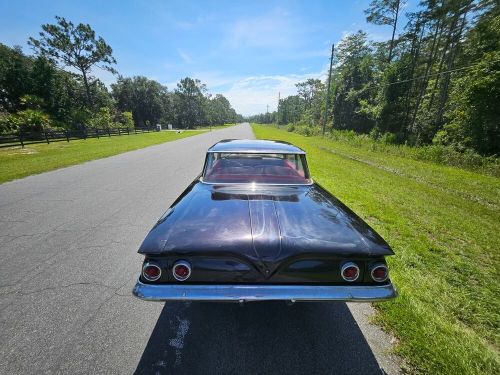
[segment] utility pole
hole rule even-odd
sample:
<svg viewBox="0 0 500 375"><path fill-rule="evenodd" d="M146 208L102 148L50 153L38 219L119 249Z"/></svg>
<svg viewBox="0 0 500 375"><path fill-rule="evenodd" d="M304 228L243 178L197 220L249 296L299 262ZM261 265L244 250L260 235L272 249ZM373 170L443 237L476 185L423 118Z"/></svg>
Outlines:
<svg viewBox="0 0 500 375"><path fill-rule="evenodd" d="M323 135L325 134L326 124L326 123L328 119L328 110L330 103L330 94L331 78L333 61L334 53L334 44L332 44L331 54L329 72L327 84L327 93L326 97L325 110L324 114L322 131Z"/></svg>
<svg viewBox="0 0 500 375"><path fill-rule="evenodd" d="M279 129L280 121L280 117L279 119L280 111L280 91L278 94L278 101L277 118L277 123Z"/></svg>

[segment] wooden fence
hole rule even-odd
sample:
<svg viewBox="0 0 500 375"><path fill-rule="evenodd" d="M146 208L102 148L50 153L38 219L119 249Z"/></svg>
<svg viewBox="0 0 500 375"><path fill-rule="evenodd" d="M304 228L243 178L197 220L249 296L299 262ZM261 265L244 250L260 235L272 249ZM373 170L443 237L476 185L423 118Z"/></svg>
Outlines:
<svg viewBox="0 0 500 375"><path fill-rule="evenodd" d="M135 134L153 131L153 128L135 128L131 129L123 127L125 128L104 128L100 129L96 128L82 130L60 131L27 132L20 131L15 133L0 134L0 148L6 147L21 146L22 148L26 145L41 143L47 143L65 141L70 142L71 140L93 138L97 138Z"/></svg>

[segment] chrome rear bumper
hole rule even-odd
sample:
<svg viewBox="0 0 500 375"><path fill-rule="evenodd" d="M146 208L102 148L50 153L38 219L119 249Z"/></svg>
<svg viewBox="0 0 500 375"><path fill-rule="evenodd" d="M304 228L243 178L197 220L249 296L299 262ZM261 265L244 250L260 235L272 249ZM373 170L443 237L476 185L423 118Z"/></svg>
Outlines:
<svg viewBox="0 0 500 375"><path fill-rule="evenodd" d="M133 290L133 295L141 299L149 301L219 301L238 302L279 300L294 301L335 301L368 302L389 300L397 296L396 288L390 283L385 285L367 286L349 286L297 285L205 285L179 284L146 284L138 280Z"/></svg>

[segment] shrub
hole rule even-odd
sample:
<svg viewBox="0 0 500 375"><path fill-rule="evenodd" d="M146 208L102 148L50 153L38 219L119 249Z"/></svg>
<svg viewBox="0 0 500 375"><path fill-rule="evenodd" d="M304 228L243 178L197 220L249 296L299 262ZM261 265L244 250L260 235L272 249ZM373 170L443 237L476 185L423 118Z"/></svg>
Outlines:
<svg viewBox="0 0 500 375"><path fill-rule="evenodd" d="M71 123L70 125L77 129L81 129L88 125L90 126L92 115L91 111L85 108L81 108L83 109L72 109L69 114L69 118L71 119Z"/></svg>
<svg viewBox="0 0 500 375"><path fill-rule="evenodd" d="M11 132L20 130L25 131L31 131L38 132L51 129L52 122L48 114L40 110L27 109L19 112L2 116L0 127L4 132Z"/></svg>
<svg viewBox="0 0 500 375"><path fill-rule="evenodd" d="M296 125L295 128L295 132L296 132L302 135L307 136L321 135L322 133L321 127L317 126L303 125Z"/></svg>
<svg viewBox="0 0 500 375"><path fill-rule="evenodd" d="M10 114L6 112L0 111L0 133L7 133L11 132L16 129L12 129L11 126L12 125L9 120L9 118Z"/></svg>
<svg viewBox="0 0 500 375"><path fill-rule="evenodd" d="M115 121L114 123L113 118L109 108L107 107L102 107L94 114L93 114L89 122L91 127L94 128L111 128L115 126Z"/></svg>
<svg viewBox="0 0 500 375"><path fill-rule="evenodd" d="M121 116L121 125L129 129L133 129L134 127L134 122L132 112L122 112L120 118Z"/></svg>
<svg viewBox="0 0 500 375"><path fill-rule="evenodd" d="M385 144L396 144L397 142L397 138L396 134L387 132L387 133L382 134L382 135L379 139L379 141Z"/></svg>
<svg viewBox="0 0 500 375"><path fill-rule="evenodd" d="M41 108L44 104L44 103L43 99L38 96L34 95L23 95L19 100L20 104L26 109L33 109L37 110Z"/></svg>

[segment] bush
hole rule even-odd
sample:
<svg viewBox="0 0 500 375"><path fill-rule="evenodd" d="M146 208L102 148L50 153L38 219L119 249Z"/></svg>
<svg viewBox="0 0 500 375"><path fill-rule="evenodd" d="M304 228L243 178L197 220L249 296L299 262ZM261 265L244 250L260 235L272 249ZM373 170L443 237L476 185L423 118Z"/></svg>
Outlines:
<svg viewBox="0 0 500 375"><path fill-rule="evenodd" d="M401 139L400 139L402 135L388 132L381 132L379 128L378 127L374 127L369 133L369 137L374 140L379 141L385 144L395 144L400 143Z"/></svg>
<svg viewBox="0 0 500 375"><path fill-rule="evenodd" d="M120 118L121 116L121 125L129 129L133 129L134 127L134 122L132 112L122 112Z"/></svg>
<svg viewBox="0 0 500 375"><path fill-rule="evenodd" d="M20 97L19 101L22 107L26 109L30 109L39 110L44 104L44 103L43 99L36 95L22 95L24 96Z"/></svg>
<svg viewBox="0 0 500 375"><path fill-rule="evenodd" d="M9 133L15 130L17 129L12 129L12 125L9 119L10 114L6 112L0 111L0 134L3 133Z"/></svg>
<svg viewBox="0 0 500 375"><path fill-rule="evenodd" d="M385 144L396 144L397 142L397 138L396 134L387 132L387 133L382 134L382 135L379 139L379 141Z"/></svg>
<svg viewBox="0 0 500 375"><path fill-rule="evenodd" d="M52 122L48 114L40 110L28 109L10 114L3 114L0 119L0 130L3 132L14 132L19 130L27 132L39 132L52 129Z"/></svg>
<svg viewBox="0 0 500 375"><path fill-rule="evenodd" d="M302 125L298 125L296 126L295 127L295 132L296 132L302 135L307 136L321 135L322 133L321 127L317 126Z"/></svg>
<svg viewBox="0 0 500 375"><path fill-rule="evenodd" d="M86 127L85 126L90 124L91 122L92 117L92 113L89 109L83 108L81 109L75 109L71 110L69 116L71 120L71 124L68 124L71 126L77 129L81 129Z"/></svg>
<svg viewBox="0 0 500 375"><path fill-rule="evenodd" d="M107 107L102 107L94 114L93 114L89 122L91 128L111 128L115 127L115 123L113 120L113 118L109 108Z"/></svg>

